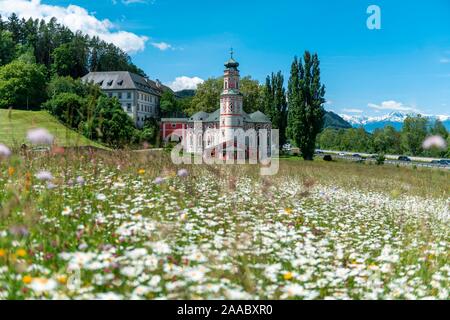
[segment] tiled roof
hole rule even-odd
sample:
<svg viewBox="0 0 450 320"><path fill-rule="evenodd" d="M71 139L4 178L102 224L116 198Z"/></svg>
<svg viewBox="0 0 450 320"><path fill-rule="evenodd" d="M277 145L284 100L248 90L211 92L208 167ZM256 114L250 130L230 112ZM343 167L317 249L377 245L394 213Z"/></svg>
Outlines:
<svg viewBox="0 0 450 320"><path fill-rule="evenodd" d="M106 72L91 72L86 75L82 79L88 82L92 82L100 86L102 90L138 90L149 93L155 95L161 96L162 92L168 87L161 85L154 81L133 73L125 71L110 71Z"/></svg>

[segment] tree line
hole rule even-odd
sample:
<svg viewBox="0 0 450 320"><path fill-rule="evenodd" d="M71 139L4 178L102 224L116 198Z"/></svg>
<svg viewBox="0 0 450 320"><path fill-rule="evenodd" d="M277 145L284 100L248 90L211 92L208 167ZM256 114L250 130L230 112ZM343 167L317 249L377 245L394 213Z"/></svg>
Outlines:
<svg viewBox="0 0 450 320"><path fill-rule="evenodd" d="M317 147L322 149L370 153L419 156L438 157L450 157L450 149L442 150L437 148L426 150L422 149L422 144L427 136L438 135L450 142L449 134L442 122L437 120L432 123L426 118L419 116L408 116L405 120L401 129L398 132L393 126L388 125L383 128L375 129L373 133L368 133L362 127L358 128L344 129L339 130L328 128L323 130L319 135L317 141Z"/></svg>
<svg viewBox="0 0 450 320"><path fill-rule="evenodd" d="M48 22L37 19L20 19L14 13L5 20L0 16L0 108L20 108L39 109L41 105L48 97L45 87L53 77L62 76L69 76L76 79L92 71L130 71L138 74L145 75L143 71L132 63L130 58L124 51L112 44L101 40L97 37L90 37L80 32L74 32L58 23L54 17Z"/></svg>
<svg viewBox="0 0 450 320"><path fill-rule="evenodd" d="M57 117L60 121L91 139L116 147L138 143L144 140L154 140L156 135L154 123L150 121L150 129L140 130L136 129L132 120L122 109L118 100L106 97L97 86L83 83L79 78L91 71L128 71L145 76L144 72L133 64L129 56L121 49L96 37L90 37L80 32L74 32L59 23L53 18L47 22L36 19L20 19L13 13L6 21L0 15L0 108L8 108L38 110L44 108Z"/></svg>

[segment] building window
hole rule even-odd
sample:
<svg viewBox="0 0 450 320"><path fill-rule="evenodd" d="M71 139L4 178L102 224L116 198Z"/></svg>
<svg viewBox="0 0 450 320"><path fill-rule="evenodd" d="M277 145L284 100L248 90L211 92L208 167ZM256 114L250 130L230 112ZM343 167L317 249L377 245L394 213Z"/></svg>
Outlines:
<svg viewBox="0 0 450 320"><path fill-rule="evenodd" d="M175 125L177 124L173 123L171 124L172 128L175 128L177 126Z"/></svg>
<svg viewBox="0 0 450 320"><path fill-rule="evenodd" d="M118 99L122 99L122 94L120 91L118 94Z"/></svg>
<svg viewBox="0 0 450 320"><path fill-rule="evenodd" d="M113 95L110 91L108 94L109 99L110 97L111 99Z"/></svg>
<svg viewBox="0 0 450 320"><path fill-rule="evenodd" d="M127 99L131 99L131 92L127 92Z"/></svg>
<svg viewBox="0 0 450 320"><path fill-rule="evenodd" d="M131 112L131 104L129 103L127 103L127 111L130 112Z"/></svg>

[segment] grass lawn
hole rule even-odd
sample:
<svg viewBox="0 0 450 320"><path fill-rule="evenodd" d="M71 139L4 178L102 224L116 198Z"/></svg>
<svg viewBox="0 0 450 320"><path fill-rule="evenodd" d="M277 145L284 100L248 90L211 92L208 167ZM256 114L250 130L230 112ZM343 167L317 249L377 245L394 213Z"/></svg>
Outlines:
<svg viewBox="0 0 450 320"><path fill-rule="evenodd" d="M16 155L0 162L0 299L96 299L248 299L449 299L450 277L449 173L444 171L369 165L339 162L281 160L279 174L268 177L260 176L257 165L206 165L174 166L166 152L141 153L120 151L84 153L69 149L65 154L40 156L32 159ZM188 175L177 173L180 168L187 168ZM36 175L42 169L51 172L46 174Z"/></svg>
<svg viewBox="0 0 450 320"><path fill-rule="evenodd" d="M26 134L28 129L37 127L46 128L55 136L57 144L63 146L91 146L102 147L101 145L90 140L63 125L55 118L45 111L36 111L14 110L0 109L0 142L11 147L19 147L22 143L26 143Z"/></svg>

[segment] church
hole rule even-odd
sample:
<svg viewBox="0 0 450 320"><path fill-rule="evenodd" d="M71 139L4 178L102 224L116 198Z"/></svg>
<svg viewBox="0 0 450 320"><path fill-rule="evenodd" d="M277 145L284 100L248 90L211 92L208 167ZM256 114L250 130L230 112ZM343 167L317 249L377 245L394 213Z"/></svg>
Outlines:
<svg viewBox="0 0 450 320"><path fill-rule="evenodd" d="M220 108L211 113L201 111L196 113L189 118L161 118L161 131L162 137L165 142L177 140L182 142L184 152L201 154L206 150L215 150L219 147L221 153L227 158L231 157L230 152L226 150L231 148L233 153L241 151L245 153L245 157L248 158L250 153L256 152L260 139L259 135L260 131L266 133L270 138L271 123L270 119L263 113L259 111L249 114L244 111L243 100L243 95L240 91L240 74L238 69L239 64L233 57L233 51L230 51L231 56L229 60L225 62L223 88L220 98ZM243 140L239 139L240 134L245 136Z"/></svg>

